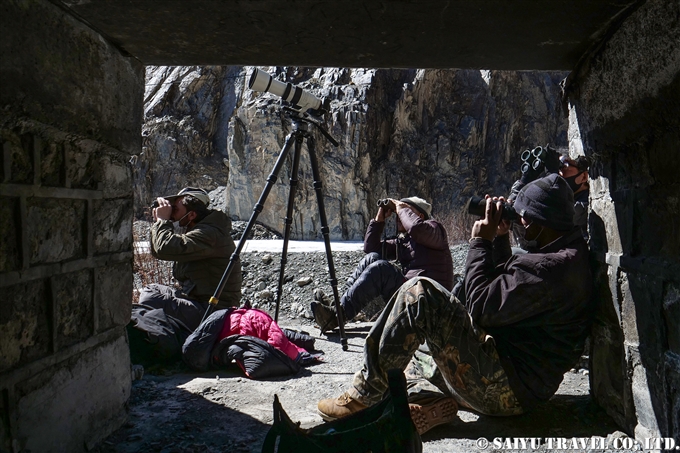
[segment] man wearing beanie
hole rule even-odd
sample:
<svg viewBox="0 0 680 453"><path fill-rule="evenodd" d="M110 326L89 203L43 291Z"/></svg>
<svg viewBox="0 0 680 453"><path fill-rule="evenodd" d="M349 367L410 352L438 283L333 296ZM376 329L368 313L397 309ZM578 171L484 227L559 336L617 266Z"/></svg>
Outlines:
<svg viewBox="0 0 680 453"><path fill-rule="evenodd" d="M575 159L570 158L566 151L560 155L553 149L546 145L545 149L549 150L550 162L545 164L545 171L558 174L563 177L574 194L574 201L573 220L575 225L580 227L584 238L588 240L587 218L589 199L589 193L588 172L590 164L590 160L585 156L579 156ZM538 178L540 174L544 171L542 166L537 170L529 167L528 171L522 173L521 178L514 183L511 189L508 201L514 201L522 188L528 183ZM523 239L521 237L515 237L521 248L526 249ZM519 225L514 225L514 230L515 236L517 236Z"/></svg>
<svg viewBox="0 0 680 453"><path fill-rule="evenodd" d="M592 319L591 280L587 246L579 228L573 225L573 193L564 179L555 173L526 185L518 195L514 205L527 239L533 246L528 254L512 255L508 238L509 222L501 220L502 200L487 197L485 218L474 223L466 265L465 288L466 300L459 300L434 280L420 277L408 281L391 300L369 333L365 344L363 369L356 373L349 389L337 399L321 400L318 405L319 411L326 420L343 417L380 401L387 388L387 370L394 368L405 369L420 345L426 342L441 379L432 382L441 393L440 397L420 404L410 404L412 418L421 434L434 426L453 420L458 407L470 409L483 414L501 416L520 414L547 400L555 393L565 373L579 360Z"/></svg>
<svg viewBox="0 0 680 453"><path fill-rule="evenodd" d="M413 196L399 200L389 199L388 206L380 206L376 217L370 221L364 240L364 251L366 255L360 262L347 282L347 289L340 301L344 321L352 320L367 304L380 297L383 303L387 302L405 281L416 276L429 277L450 291L453 286L453 265L446 230L439 222L431 218L432 206L422 198ZM317 292L315 296L316 301L311 303L311 310L321 331L325 332L338 327L336 308L327 297ZM385 221L392 213L396 213L399 237L381 242L381 236L385 226Z"/></svg>

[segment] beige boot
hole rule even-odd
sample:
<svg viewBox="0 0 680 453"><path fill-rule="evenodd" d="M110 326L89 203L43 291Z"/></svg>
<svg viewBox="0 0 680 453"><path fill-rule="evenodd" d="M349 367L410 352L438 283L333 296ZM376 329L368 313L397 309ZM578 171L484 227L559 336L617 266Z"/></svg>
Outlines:
<svg viewBox="0 0 680 453"><path fill-rule="evenodd" d="M332 421L352 414L368 407L367 406L351 397L346 391L345 393L335 399L325 399L318 402L318 412L325 421Z"/></svg>

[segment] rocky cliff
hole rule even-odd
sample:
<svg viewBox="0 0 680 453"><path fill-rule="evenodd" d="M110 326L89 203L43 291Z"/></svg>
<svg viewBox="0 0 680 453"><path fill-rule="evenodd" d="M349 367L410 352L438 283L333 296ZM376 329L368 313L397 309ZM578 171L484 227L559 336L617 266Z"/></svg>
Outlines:
<svg viewBox="0 0 680 453"><path fill-rule="evenodd" d="M526 148L545 143L567 146L567 124L561 106L560 82L567 74L465 70L419 70L263 67L282 81L290 82L332 102L330 112L324 117L326 129L341 144L336 148L316 130L312 131L315 153L319 161L326 210L332 239L362 239L368 220L374 216L376 200L385 196L398 197L418 195L432 201L436 218L456 215L470 194L505 194L519 174L519 153ZM195 185L214 191L214 202L234 218L248 220L293 125L290 116L281 110L278 96L250 91L245 85L249 67L147 67L142 154L133 158L137 216L141 216L154 196L177 192L182 186ZM320 239L319 217L306 141L302 150L292 229L294 239ZM283 230L292 166L291 151L257 219L274 230Z"/></svg>

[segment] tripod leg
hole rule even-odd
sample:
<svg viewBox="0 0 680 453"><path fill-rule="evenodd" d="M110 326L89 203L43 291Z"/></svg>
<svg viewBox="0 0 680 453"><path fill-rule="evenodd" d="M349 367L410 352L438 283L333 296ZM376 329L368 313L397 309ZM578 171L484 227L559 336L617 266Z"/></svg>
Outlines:
<svg viewBox="0 0 680 453"><path fill-rule="evenodd" d="M287 136L284 144L272 171L268 177L264 188L258 200L253 209L253 211L237 247L231 256L227 267L223 274L214 294L209 300L209 304L203 317L201 323L206 320L213 307L219 302L219 298L234 267L239 258L241 252L260 212L262 211L265 201L277 179L280 170L285 162L285 159L293 143L294 137L299 134L295 130Z"/></svg>
<svg viewBox="0 0 680 453"><path fill-rule="evenodd" d="M282 294L282 290L285 274L285 268L287 261L287 252L291 228L294 203L298 181L299 164L303 137L300 133L296 138L292 169L291 170L290 185L288 202L286 216L284 220L285 224L284 235L279 277L277 289L276 307L274 320L278 322L279 309Z"/></svg>
<svg viewBox="0 0 680 453"><path fill-rule="evenodd" d="M320 177L318 162L315 154L313 138L309 134L307 137L307 146L311 164L315 190L319 209L320 221L322 226L321 230L323 235L330 276L330 282L332 287L340 334L342 349L346 351L348 348L347 339L345 335L343 313L339 300L336 275L332 255L329 236L329 229L324 207L322 188L323 186Z"/></svg>

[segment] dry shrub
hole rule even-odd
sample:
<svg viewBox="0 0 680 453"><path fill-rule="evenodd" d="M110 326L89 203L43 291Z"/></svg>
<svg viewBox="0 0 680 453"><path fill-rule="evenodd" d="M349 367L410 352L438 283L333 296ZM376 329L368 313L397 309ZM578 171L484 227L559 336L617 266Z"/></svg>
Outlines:
<svg viewBox="0 0 680 453"><path fill-rule="evenodd" d="M133 265L134 279L133 303L138 302L140 289L145 286L153 283L171 286L175 283L172 274L172 262L159 260L151 256L149 242L145 241L141 241L138 234L134 231L133 235L134 243L133 249L134 255Z"/></svg>
<svg viewBox="0 0 680 453"><path fill-rule="evenodd" d="M449 241L449 245L456 245L468 241L473 224L477 218L471 215L462 208L459 212L449 212L439 216L439 221L446 229Z"/></svg>

